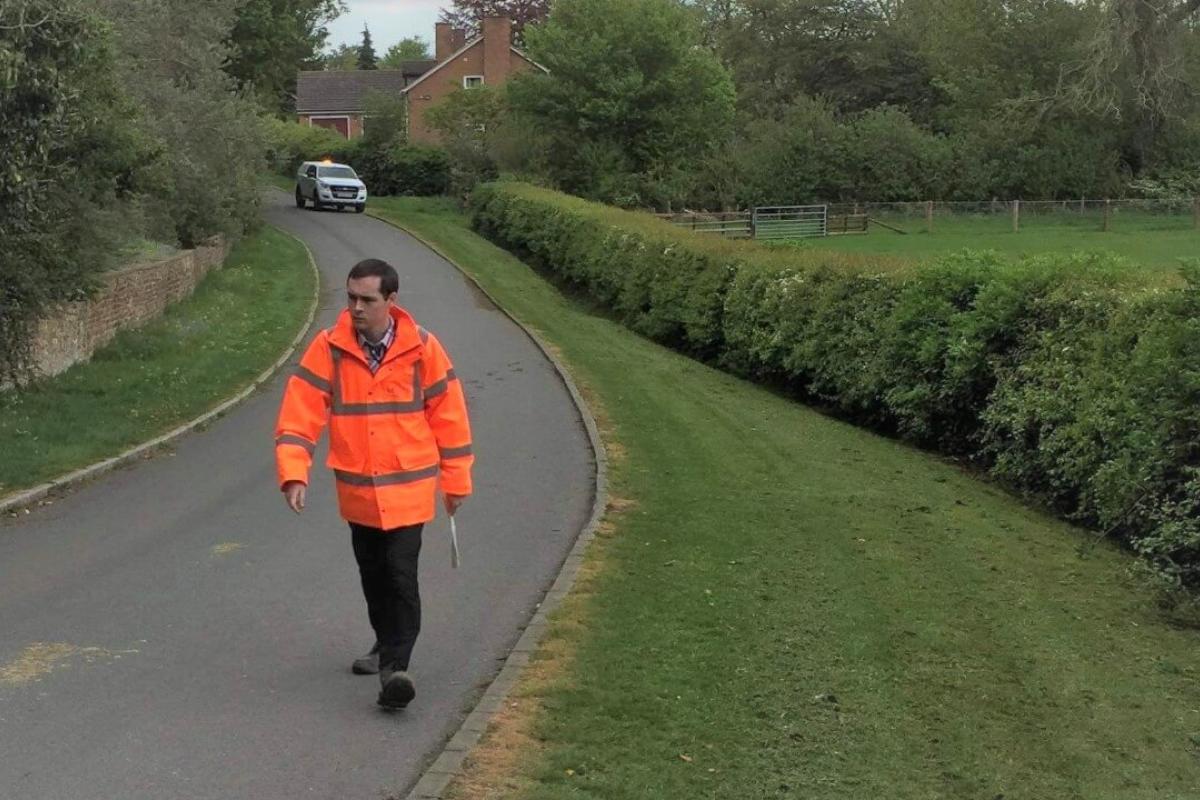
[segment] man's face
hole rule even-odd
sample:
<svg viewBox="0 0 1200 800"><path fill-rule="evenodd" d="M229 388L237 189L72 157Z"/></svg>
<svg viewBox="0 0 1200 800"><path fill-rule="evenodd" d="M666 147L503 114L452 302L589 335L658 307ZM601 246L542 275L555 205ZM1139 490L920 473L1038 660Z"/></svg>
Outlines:
<svg viewBox="0 0 1200 800"><path fill-rule="evenodd" d="M387 329L389 320L389 309L395 298L395 292L385 298L381 292L381 279L376 275L362 278L351 278L347 280L347 306L351 314L354 327L358 332L376 335L381 334Z"/></svg>

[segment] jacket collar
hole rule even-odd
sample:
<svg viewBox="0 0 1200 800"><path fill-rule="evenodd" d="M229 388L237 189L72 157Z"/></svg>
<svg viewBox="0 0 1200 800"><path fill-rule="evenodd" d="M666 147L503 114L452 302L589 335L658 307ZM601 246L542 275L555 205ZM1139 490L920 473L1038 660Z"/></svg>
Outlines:
<svg viewBox="0 0 1200 800"><path fill-rule="evenodd" d="M385 363L421 344L419 329L415 321L404 309L394 305L390 309L390 314L395 324L395 332L393 341L384 359ZM365 362L365 358L358 340L358 335L353 326L349 311L344 309L339 315L330 332L329 339L330 343L347 353Z"/></svg>

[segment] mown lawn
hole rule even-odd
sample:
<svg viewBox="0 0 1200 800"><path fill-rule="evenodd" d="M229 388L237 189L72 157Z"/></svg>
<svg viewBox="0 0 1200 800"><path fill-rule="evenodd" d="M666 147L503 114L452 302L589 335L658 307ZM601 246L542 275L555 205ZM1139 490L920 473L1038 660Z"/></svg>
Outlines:
<svg viewBox="0 0 1200 800"><path fill-rule="evenodd" d="M1110 232L1101 231L1101 219L1093 214L1080 218L1069 212L1060 214L1026 217L1019 232L1011 232L1011 219L1005 216L936 216L933 232L925 232L924 220L884 216L883 220L908 232L904 235L873 225L867 235L846 235L795 241L775 246L796 247L859 253L884 253L903 257L926 258L966 249L992 249L1013 257L1056 252L1087 251L1104 251L1118 254L1137 264L1154 269L1171 270L1178 266L1180 259L1197 257L1200 253L1200 231L1193 229L1191 216L1155 217L1128 212L1114 216Z"/></svg>
<svg viewBox="0 0 1200 800"><path fill-rule="evenodd" d="M513 702L503 724L490 732L454 797L803 798L1043 798L1091 800L1195 798L1200 784L1200 633L1168 625L1128 574L1131 559L1108 545L1088 549L1089 534L1049 518L944 461L831 419L777 395L662 349L568 298L520 262L470 232L464 219L445 201L377 200L373 209L434 243L559 350L601 413L611 451L614 507L577 592L563 607Z"/></svg>
<svg viewBox="0 0 1200 800"><path fill-rule="evenodd" d="M23 390L0 394L0 496L39 483L133 447L195 417L239 391L277 359L303 326L315 291L315 277L302 244L278 230L266 226L237 244L223 268L210 273L191 297L168 309L164 316L140 328L122 332L88 362Z"/></svg>

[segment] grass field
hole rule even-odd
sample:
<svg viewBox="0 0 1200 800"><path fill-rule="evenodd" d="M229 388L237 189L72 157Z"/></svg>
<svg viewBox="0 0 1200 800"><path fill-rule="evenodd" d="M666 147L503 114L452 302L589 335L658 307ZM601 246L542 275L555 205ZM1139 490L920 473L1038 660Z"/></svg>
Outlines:
<svg viewBox="0 0 1200 800"><path fill-rule="evenodd" d="M315 280L304 246L276 229L264 228L235 245L224 267L209 274L191 297L168 309L162 317L138 329L123 332L86 362L19 392L0 393L0 497L119 453L197 416L232 395L274 362L298 333L313 297Z"/></svg>
<svg viewBox="0 0 1200 800"><path fill-rule="evenodd" d="M473 234L451 204L441 200L381 199L372 208L435 244L560 352L597 411L612 460L610 511L575 590L562 607L518 690L451 791L454 798L798 798L1170 800L1194 799L1200 780L1200 633L1170 626L1126 575L1129 558L1111 547L1083 548L1090 535L1042 515L941 460L847 425L645 341L546 282L530 268Z"/></svg>
<svg viewBox="0 0 1200 800"><path fill-rule="evenodd" d="M1084 216L1068 213L1025 216L1019 233L1011 231L1011 219L1005 215L935 216L933 232L926 232L924 219L883 214L879 219L908 232L902 235L873 224L866 235L846 235L796 241L768 246L798 247L849 252L876 252L922 259L964 249L992 249L1013 257L1054 252L1087 251L1106 251L1118 254L1137 264L1156 269L1174 269L1181 259L1200 257L1200 231L1193 229L1191 216L1155 216L1130 212L1114 215L1110 231L1102 231L1102 217L1090 212Z"/></svg>

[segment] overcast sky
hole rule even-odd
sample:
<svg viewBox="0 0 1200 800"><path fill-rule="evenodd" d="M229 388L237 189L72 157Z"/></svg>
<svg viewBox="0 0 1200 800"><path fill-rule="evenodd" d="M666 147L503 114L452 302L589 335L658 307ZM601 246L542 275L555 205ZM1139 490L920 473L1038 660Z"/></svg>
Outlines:
<svg viewBox="0 0 1200 800"><path fill-rule="evenodd" d="M330 48L344 43L359 44L364 23L369 27L374 48L381 57L390 46L402 39L411 36L421 36L432 47L434 35L434 26L441 6L450 5L449 0L346 0L347 11L328 26L330 35L327 43Z"/></svg>

